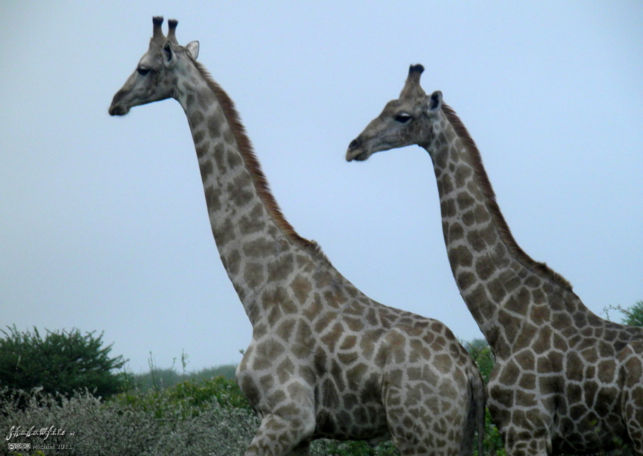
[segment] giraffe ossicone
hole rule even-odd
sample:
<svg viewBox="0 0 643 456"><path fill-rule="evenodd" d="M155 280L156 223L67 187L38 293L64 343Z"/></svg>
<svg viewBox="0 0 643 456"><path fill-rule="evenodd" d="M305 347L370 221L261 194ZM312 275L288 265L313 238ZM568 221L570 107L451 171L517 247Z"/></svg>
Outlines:
<svg viewBox="0 0 643 456"><path fill-rule="evenodd" d="M372 440L391 436L403 455L435 454L463 455L472 453L474 431L479 431L478 446L483 432L485 396L482 380L476 366L448 328L440 322L381 305L361 293L333 267L316 245L298 235L281 213L273 197L230 98L196 60L199 48L195 41L184 47L175 42L176 21L172 21L169 36L162 36L162 18L155 18L149 47L131 76L114 96L109 112L113 115L125 115L131 107L174 97L185 110L195 146L211 227L223 264L253 327L252 339L236 372L239 385L261 417L261 424L245 455L307 454L310 441L319 437Z"/></svg>
<svg viewBox="0 0 643 456"><path fill-rule="evenodd" d="M567 281L544 264L532 260L515 241L500 211L476 146L463 124L452 109L442 102L442 94L438 90L427 96L420 85L421 65L412 65L400 97L387 103L382 112L348 145L346 160L366 160L375 152L416 144L427 150L433 163L439 193L443 232L451 269L462 297L494 352L496 361L488 386L489 409L504 438L507 455L586 454L609 449L624 443L631 445L637 454L643 454L643 328L629 327L601 319L584 306Z"/></svg>

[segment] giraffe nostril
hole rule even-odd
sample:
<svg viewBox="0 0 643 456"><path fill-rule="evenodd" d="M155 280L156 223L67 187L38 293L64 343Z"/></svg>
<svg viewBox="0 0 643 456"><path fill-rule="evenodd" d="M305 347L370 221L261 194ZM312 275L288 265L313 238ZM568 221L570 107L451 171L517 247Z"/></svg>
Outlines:
<svg viewBox="0 0 643 456"><path fill-rule="evenodd" d="M351 150L360 147L361 143L361 141L359 138L355 138L357 139L352 140L349 145L349 150Z"/></svg>

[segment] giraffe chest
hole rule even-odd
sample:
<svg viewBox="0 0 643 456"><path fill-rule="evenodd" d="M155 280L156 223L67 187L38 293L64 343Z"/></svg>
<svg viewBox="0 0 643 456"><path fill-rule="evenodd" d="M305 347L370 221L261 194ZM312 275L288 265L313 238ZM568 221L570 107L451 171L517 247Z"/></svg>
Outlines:
<svg viewBox="0 0 643 456"><path fill-rule="evenodd" d="M348 330L339 335L332 331L337 322L330 320L326 325L326 331L319 331L319 327L312 322L284 319L279 327L286 325L289 329L280 335L270 331L252 341L237 372L237 379L244 393L255 408L265 414L291 406L295 409L311 409L315 413L315 436L342 439L378 439L387 435L386 414L382 402L380 387L380 373L375 364L361 359L357 347L360 343L360 334Z"/></svg>
<svg viewBox="0 0 643 456"><path fill-rule="evenodd" d="M489 384L489 407L493 417L506 432L526 432L534 433L540 428L548 429L553 448L559 452L590 452L619 441L627 441L627 432L621 419L623 395L619 374L622 370L619 355L613 344L593 338L586 338L562 351L552 347L540 353L525 347L505 359L498 359Z"/></svg>

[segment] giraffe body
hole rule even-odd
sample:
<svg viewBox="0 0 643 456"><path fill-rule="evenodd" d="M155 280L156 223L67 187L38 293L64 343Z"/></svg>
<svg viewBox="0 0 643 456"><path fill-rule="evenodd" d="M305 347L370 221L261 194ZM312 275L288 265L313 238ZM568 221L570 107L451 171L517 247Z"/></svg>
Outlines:
<svg viewBox="0 0 643 456"><path fill-rule="evenodd" d="M263 420L245 455L307 454L310 440L322 437L341 439L381 439L391 435L403 455L426 454L458 455L471 453L474 430L481 431L485 398L481 376L465 350L442 323L382 305L368 298L335 270L316 244L299 236L283 217L268 187L230 98L210 77L197 60L198 42L180 46L175 39L176 21L169 21L170 30L166 38L161 31L162 18L154 18L153 36L135 71L113 98L110 115L125 115L131 107L167 98L176 98L186 113L196 149L211 226L221 259L253 327L252 339L236 372L239 385Z"/></svg>
<svg viewBox="0 0 643 456"><path fill-rule="evenodd" d="M349 146L346 160L365 160L374 152L415 144L425 147L433 161L440 199L443 232L452 272L464 300L494 352L496 363L488 385L489 409L504 438L507 455L585 454L609 449L622 443L630 444L638 454L643 454L643 328L627 327L601 319L586 308L566 280L543 264L533 261L515 242L499 209L475 144L454 111L443 102L439 90L427 97L419 83L422 67L418 65L410 68L407 80L399 98L388 103L384 109Z"/></svg>

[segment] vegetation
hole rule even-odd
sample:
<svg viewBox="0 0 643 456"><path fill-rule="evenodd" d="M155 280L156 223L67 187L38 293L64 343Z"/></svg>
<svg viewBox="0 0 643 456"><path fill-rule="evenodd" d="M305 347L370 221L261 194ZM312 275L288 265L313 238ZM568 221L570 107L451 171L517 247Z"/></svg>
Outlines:
<svg viewBox="0 0 643 456"><path fill-rule="evenodd" d="M261 421L251 409L234 382L222 377L199 382L185 381L163 391L127 392L103 401L89 393L75 393L70 397L60 397L42 392L13 393L12 399L0 404L0 427L10 438L1 445L29 443L29 456L45 456L61 454L72 456L99 455L197 455L230 456L243 454ZM311 444L311 455L390 456L398 454L389 441L373 449L363 442L339 442L320 440ZM27 406L18 406L24 402ZM30 436L25 435L30 430Z"/></svg>
<svg viewBox="0 0 643 456"><path fill-rule="evenodd" d="M484 339L475 339L469 343L464 344L467 349L479 368L485 384L488 383L490 375L494 365L494 357L491 348ZM483 453L489 455L505 455L504 447L502 438L498 429L492 421L490 413L487 409L485 412L485 434L483 442Z"/></svg>
<svg viewBox="0 0 643 456"><path fill-rule="evenodd" d="M178 373L172 368L163 368L151 367L149 372L133 376L130 379L132 389L143 391L147 391L154 390L159 391L176 385L187 380L194 382L205 381L217 377L222 377L231 380L235 379L235 365L225 365L217 367L208 368L188 374L184 373Z"/></svg>
<svg viewBox="0 0 643 456"><path fill-rule="evenodd" d="M5 449L10 444L29 444L29 447L14 447L15 450L28 450L22 454L36 455L39 450L46 456L53 455L83 456L88 455L187 455L209 455L218 456L242 454L242 450L250 441L260 421L248 408L223 407L215 398L194 401L185 397L172 388L161 394L156 392L133 394L104 401L89 393L76 393L68 398L38 392L27 395L27 407L18 407L24 398L4 402L0 407L0 428L8 435L15 433L22 434L1 443ZM56 427L48 436L47 432L52 426ZM191 391L200 393L197 388ZM24 435L31 430L30 436Z"/></svg>
<svg viewBox="0 0 643 456"><path fill-rule="evenodd" d="M94 337L92 332L82 337L77 331L49 334L43 339L37 331L22 334L11 327L0 341L0 429L5 437L0 453L9 445L9 454L17 456L84 455L212 455L242 455L259 425L259 418L251 408L234 380L234 366L225 366L188 374L185 371L187 356L181 355L182 374L172 369L158 369L150 360L150 372L142 375L126 375L112 373L124 365L121 357L112 358L108 356L111 346L103 349L102 336ZM372 448L366 442L340 442L320 439L311 445L311 455L358 456L391 456L400 454L389 441ZM487 382L494 363L493 355L485 340L475 340L466 344ZM491 455L504 455L502 440L487 411L484 453ZM643 313L643 300L629 309L611 307L624 313L624 323L642 327ZM117 378L111 393L99 392L98 373ZM621 450L610 454L630 454ZM18 369L24 378L16 379ZM95 362L80 363L86 358Z"/></svg>
<svg viewBox="0 0 643 456"><path fill-rule="evenodd" d="M0 384L12 390L23 390L28 391L34 388L40 388L43 392L70 397L75 391L87 389L97 396L106 398L124 390L127 386L128 375L114 372L122 368L126 361L120 356L110 357L111 345L103 347L102 335L96 336L92 333L81 334L78 330L55 332L48 331L44 338L36 328L31 332L20 332L14 326L0 331L4 336L0 341Z"/></svg>
<svg viewBox="0 0 643 456"><path fill-rule="evenodd" d="M616 310L625 315L624 316L622 323L626 325L633 326L643 327L643 301L639 301L628 309L624 308L621 306L611 306L605 310L605 311L609 318L609 310Z"/></svg>

